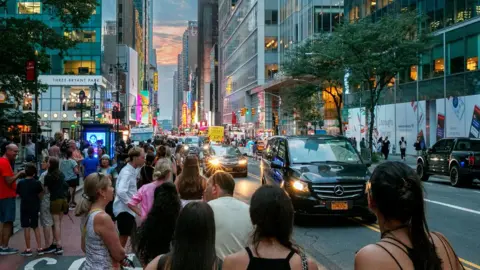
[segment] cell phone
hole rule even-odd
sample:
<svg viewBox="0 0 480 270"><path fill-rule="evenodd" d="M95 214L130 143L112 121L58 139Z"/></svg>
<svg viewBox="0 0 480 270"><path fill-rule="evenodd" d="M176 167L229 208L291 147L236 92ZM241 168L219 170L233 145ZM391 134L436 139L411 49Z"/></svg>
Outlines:
<svg viewBox="0 0 480 270"><path fill-rule="evenodd" d="M437 141L444 138L445 132L445 116L442 114L438 114L437 117L437 130L436 137Z"/></svg>
<svg viewBox="0 0 480 270"><path fill-rule="evenodd" d="M452 107L455 114L459 120L461 120L465 111L465 104L463 100L458 98L459 97L453 97L452 100Z"/></svg>
<svg viewBox="0 0 480 270"><path fill-rule="evenodd" d="M473 113L472 120L471 124L469 137L472 138L479 138L480 130L480 107L477 106L479 105L475 105Z"/></svg>

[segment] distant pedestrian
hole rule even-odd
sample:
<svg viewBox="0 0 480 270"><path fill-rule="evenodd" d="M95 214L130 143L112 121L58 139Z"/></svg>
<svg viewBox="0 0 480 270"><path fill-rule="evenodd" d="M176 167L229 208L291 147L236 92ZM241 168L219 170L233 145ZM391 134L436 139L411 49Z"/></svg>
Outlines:
<svg viewBox="0 0 480 270"><path fill-rule="evenodd" d="M79 184L78 174L79 172L79 167L77 161L73 159L73 153L69 148L66 152L66 158L60 161L60 171L64 174L65 180L69 186L69 195L66 200L69 200L70 207L72 210L76 207L75 198L74 200L76 188Z"/></svg>
<svg viewBox="0 0 480 270"><path fill-rule="evenodd" d="M200 174L200 170L198 158L195 156L187 156L182 173L178 178L175 183L181 199L183 208L189 202L202 200L204 191L206 187L206 178Z"/></svg>
<svg viewBox="0 0 480 270"><path fill-rule="evenodd" d="M9 247L9 241L13 231L13 223L16 218L16 180L25 175L25 171L21 171L16 174L14 174L11 164L15 162L17 156L19 151L18 147L13 143L6 144L3 157L0 157L0 229L0 255L9 255L18 253L18 249L16 249Z"/></svg>
<svg viewBox="0 0 480 270"><path fill-rule="evenodd" d="M67 196L69 187L65 180L65 176L59 169L59 162L58 158L54 157L49 157L49 166L47 175L45 177L45 186L50 194L50 212L53 218L54 224L54 238L56 241L55 249L55 254L59 255L63 255L63 249L61 240L62 228L62 220L64 213L68 211L68 207Z"/></svg>
<svg viewBox="0 0 480 270"><path fill-rule="evenodd" d="M45 171L40 175L39 180L44 190L43 196L41 200L40 209L40 224L43 228L44 240L44 247L39 253L39 255L52 253L56 251L56 242L52 232L52 228L54 223L52 215L50 212L50 194L45 187L45 176L47 175L49 166L49 158L48 156L44 158L41 169Z"/></svg>
<svg viewBox="0 0 480 270"><path fill-rule="evenodd" d="M88 177L91 173L97 172L99 165L99 159L94 156L94 149L91 145L88 149L88 156L84 159L83 159L82 163L84 170L84 174L83 172L84 177Z"/></svg>
<svg viewBox="0 0 480 270"><path fill-rule="evenodd" d="M132 210L139 216L141 216L142 221L145 220L152 206L154 201L154 197L155 189L162 184L169 178L169 174L171 174L171 170L168 164L163 161L158 161L161 162L157 164L157 170L152 177L156 180L154 182L143 185L134 195L128 204L128 207ZM140 204L140 208L136 206Z"/></svg>
<svg viewBox="0 0 480 270"><path fill-rule="evenodd" d="M136 213L127 206L137 191L137 169L143 166L145 162L145 154L144 150L138 147L134 147L128 151L129 163L125 165L118 176L115 190L116 192L113 207L113 211L117 221L117 225L120 236L120 241L122 246L125 247L129 238L136 227L135 214Z"/></svg>
<svg viewBox="0 0 480 270"><path fill-rule="evenodd" d="M414 143L414 147L416 151L417 155L417 156L421 156L422 154L422 146L421 137L417 137L417 141Z"/></svg>
<svg viewBox="0 0 480 270"><path fill-rule="evenodd" d="M381 151L384 156L385 160L388 160L388 158L390 150L390 142L388 138L388 135L382 142L382 144Z"/></svg>
<svg viewBox="0 0 480 270"><path fill-rule="evenodd" d="M401 155L401 159L405 161L406 155L407 142L405 141L404 137L401 137L401 141L400 139L399 143Z"/></svg>
<svg viewBox="0 0 480 270"><path fill-rule="evenodd" d="M25 166L25 177L19 181L16 188L16 192L20 198L20 219L21 227L23 228L26 247L25 251L20 254L23 256L32 256L31 244L30 237L31 229L33 229L37 245L37 253L43 253L41 241L40 229L38 225L41 197L43 192L43 188L41 183L35 177L37 170L33 163L27 163Z"/></svg>
<svg viewBox="0 0 480 270"><path fill-rule="evenodd" d="M156 156L152 153L147 153L146 158L145 165L140 169L140 173L139 178L137 184L137 189L140 189L142 186L153 182L153 178L154 170L153 164L155 157Z"/></svg>

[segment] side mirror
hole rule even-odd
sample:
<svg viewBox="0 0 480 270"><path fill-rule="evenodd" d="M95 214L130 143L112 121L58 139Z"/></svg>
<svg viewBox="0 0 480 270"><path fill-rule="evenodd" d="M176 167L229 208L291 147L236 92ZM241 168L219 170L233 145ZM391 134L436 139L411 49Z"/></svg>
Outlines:
<svg viewBox="0 0 480 270"><path fill-rule="evenodd" d="M277 160L273 160L271 163L271 168L278 169L282 169L283 167L283 163L281 161Z"/></svg>
<svg viewBox="0 0 480 270"><path fill-rule="evenodd" d="M369 168L372 166L372 163L368 162L369 163L365 163L365 165L368 169Z"/></svg>
<svg viewBox="0 0 480 270"><path fill-rule="evenodd" d="M247 157L248 157L247 153L243 153L242 156Z"/></svg>

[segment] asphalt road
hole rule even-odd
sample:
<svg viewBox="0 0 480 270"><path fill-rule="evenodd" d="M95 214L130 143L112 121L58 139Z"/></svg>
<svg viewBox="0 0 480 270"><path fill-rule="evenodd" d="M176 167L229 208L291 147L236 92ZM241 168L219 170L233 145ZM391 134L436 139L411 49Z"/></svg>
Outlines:
<svg viewBox="0 0 480 270"><path fill-rule="evenodd" d="M480 270L480 214L480 186L478 181L474 187L468 188L452 188L446 179L432 177L430 181L425 183L427 216L428 223L431 230L443 233L450 241L466 269L473 269ZM370 225L364 224L357 219L313 217L294 228L294 240L305 249L308 254L316 260L322 269L353 269L354 256L356 251L368 244L378 241L380 237L379 229L377 224ZM0 269L80 269L83 262L83 255L79 246L79 220L73 216L73 223L67 218L64 224L65 255L61 256L24 258L17 255L0 257ZM260 185L260 170L258 161L249 160L249 178L236 178L236 189L235 196L248 202L251 196ZM12 247L23 248L23 233L17 232L12 240ZM411 160L407 160L407 164L414 166ZM141 269L137 262L137 269Z"/></svg>

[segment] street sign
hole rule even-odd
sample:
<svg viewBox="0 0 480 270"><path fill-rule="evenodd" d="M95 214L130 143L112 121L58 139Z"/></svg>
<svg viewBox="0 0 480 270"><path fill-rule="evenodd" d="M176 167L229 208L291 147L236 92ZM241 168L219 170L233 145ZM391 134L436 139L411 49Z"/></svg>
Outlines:
<svg viewBox="0 0 480 270"><path fill-rule="evenodd" d="M342 120L344 121L348 121L348 109L343 108L341 112Z"/></svg>
<svg viewBox="0 0 480 270"><path fill-rule="evenodd" d="M31 82L34 81L35 81L35 61L34 61L31 60L26 62L26 80Z"/></svg>

